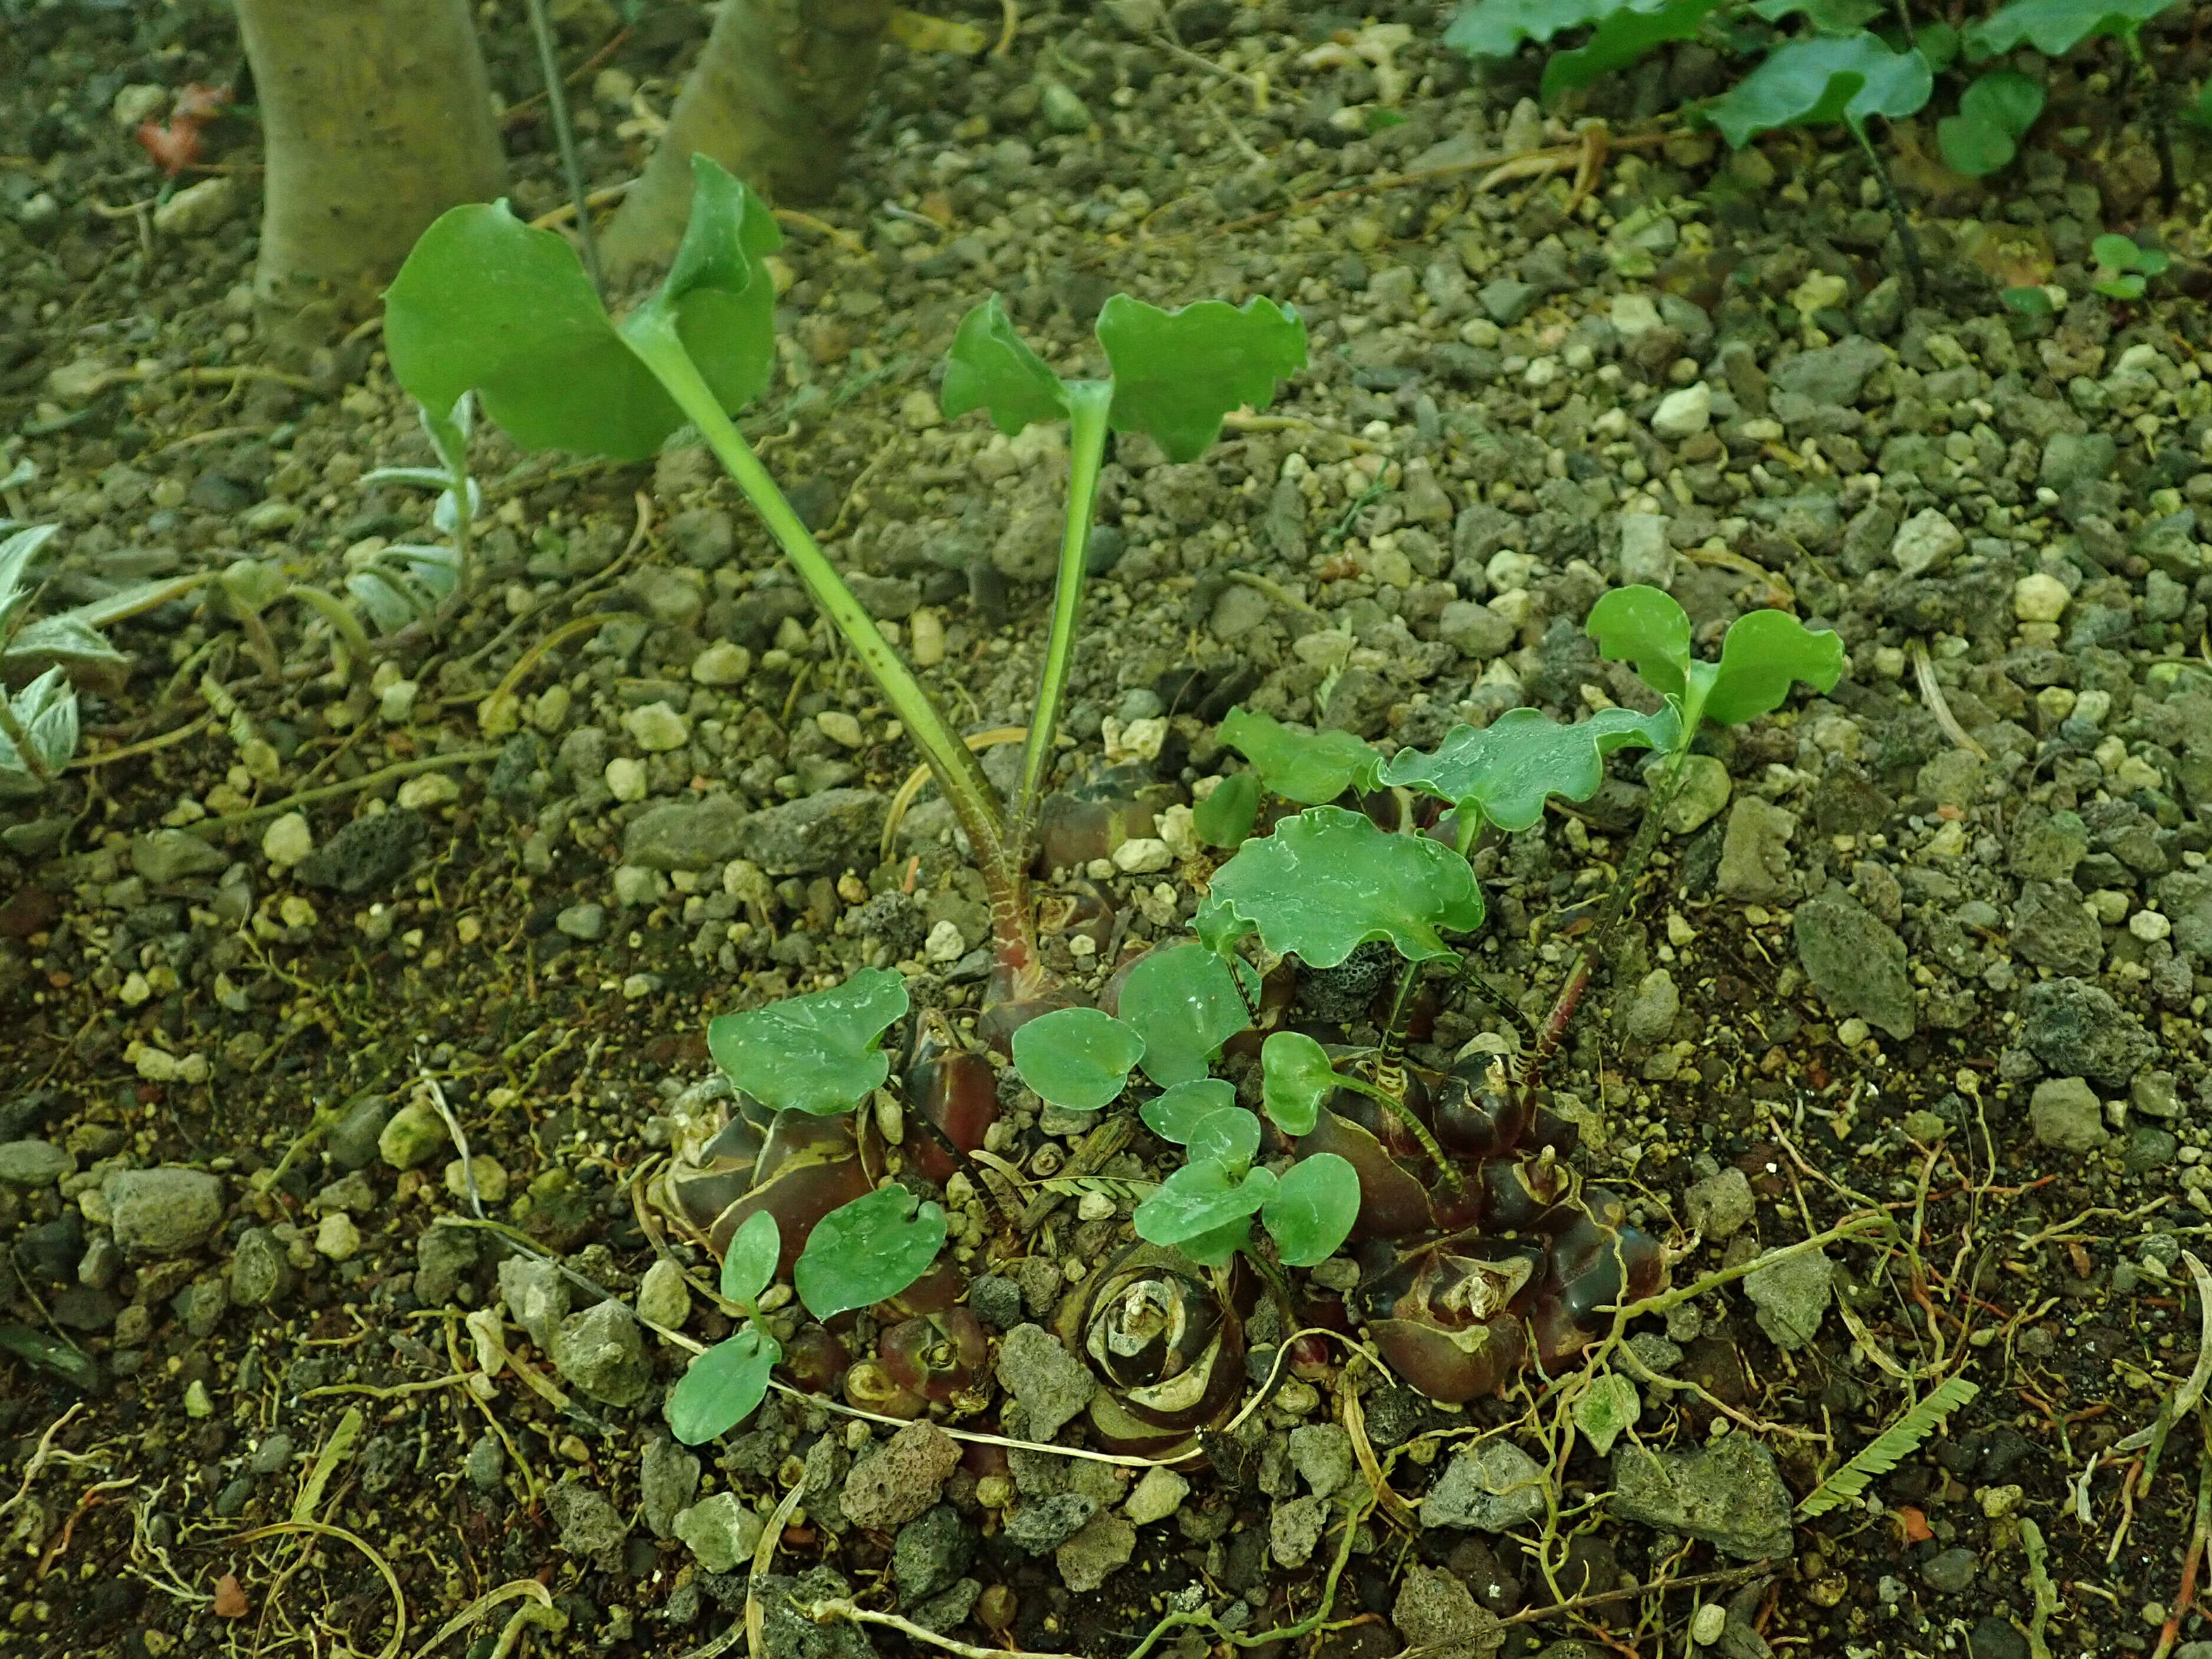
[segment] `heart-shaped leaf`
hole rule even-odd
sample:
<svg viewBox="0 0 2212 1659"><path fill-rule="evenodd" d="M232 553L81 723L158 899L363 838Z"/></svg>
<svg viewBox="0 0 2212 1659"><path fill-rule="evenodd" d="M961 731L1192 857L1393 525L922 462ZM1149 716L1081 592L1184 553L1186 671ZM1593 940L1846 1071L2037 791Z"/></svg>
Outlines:
<svg viewBox="0 0 2212 1659"><path fill-rule="evenodd" d="M1248 1110L1234 1106L1203 1117L1194 1128L1186 1152L1190 1163L1214 1162L1235 1174L1249 1165L1258 1148L1263 1130L1257 1116Z"/></svg>
<svg viewBox="0 0 2212 1659"><path fill-rule="evenodd" d="M908 1288L930 1267L945 1243L947 1230L944 1210L934 1202L918 1201L915 1194L894 1182L836 1208L815 1226L793 1269L793 1286L801 1303L817 1319L827 1321L839 1313L880 1302Z"/></svg>
<svg viewBox="0 0 2212 1659"><path fill-rule="evenodd" d="M1808 630L1797 618L1780 611L1759 610L1740 616L1727 632L1711 688L1705 696L1701 716L1721 725L1737 725L1772 711L1787 697L1792 681L1803 680L1824 693L1832 690L1840 678L1846 659L1843 641L1835 632Z"/></svg>
<svg viewBox="0 0 2212 1659"><path fill-rule="evenodd" d="M1340 731L1305 732L1283 725L1267 714L1237 707L1224 716L1216 732L1221 742L1245 755L1267 790L1304 805L1332 802L1351 787L1372 788L1384 762L1372 747L1350 732Z"/></svg>
<svg viewBox="0 0 2212 1659"><path fill-rule="evenodd" d="M685 1444L699 1444L716 1438L750 1416L764 1398L772 1369L781 1357L780 1345L757 1328L750 1324L697 1357L678 1381L668 1399L665 1413L675 1438Z"/></svg>
<svg viewBox="0 0 2212 1659"><path fill-rule="evenodd" d="M1251 769L1226 775L1207 797L1197 804L1193 811L1194 830L1206 846L1234 848L1249 836L1255 822L1261 793L1259 775Z"/></svg>
<svg viewBox="0 0 2212 1659"><path fill-rule="evenodd" d="M1863 32L1845 37L1818 35L1791 40L1772 51L1752 73L1705 107L1705 115L1735 148L1741 149L1759 132L1782 127L1845 124L1857 130L1877 113L1894 120L1914 113L1925 105L1933 90L1933 76L1927 61L1917 50L1895 54L1872 33Z"/></svg>
<svg viewBox="0 0 2212 1659"><path fill-rule="evenodd" d="M2097 36L2119 36L2136 33L2152 18L2179 3L2179 0L2014 0L1990 16L1966 25L1966 40L1970 55L1978 59L2009 53L2024 40L2048 57L2063 57L2084 40Z"/></svg>
<svg viewBox="0 0 2212 1659"><path fill-rule="evenodd" d="M1266 948L1279 954L1296 953L1310 968L1334 968L1368 939L1388 939L1401 955L1416 960L1450 954L1438 931L1469 932L1481 926L1483 901L1465 858L1426 836L1385 833L1363 814L1320 805L1279 823L1272 835L1250 841L1213 876L1211 896L1256 930Z"/></svg>
<svg viewBox="0 0 2212 1659"><path fill-rule="evenodd" d="M1048 1103L1074 1111L1095 1111L1111 1103L1125 1088L1129 1073L1145 1054L1146 1044L1133 1026L1094 1008L1076 1007L1054 1010L1029 1021L1014 1030L1011 1054L1022 1080Z"/></svg>
<svg viewBox="0 0 2212 1659"><path fill-rule="evenodd" d="M1260 1212L1261 1224L1276 1243L1281 1261L1287 1267L1310 1267L1334 1255L1343 1245L1358 1214L1362 1194L1355 1166L1336 1153L1310 1154L1294 1164L1281 1177Z"/></svg>
<svg viewBox="0 0 2212 1659"><path fill-rule="evenodd" d="M1202 301L1170 312L1118 294L1107 301L1095 330L1112 368L1114 389L1108 422L1116 431L1140 431L1152 437L1173 463L1194 460L1218 438L1224 416L1243 405L1259 410L1273 400L1278 381L1305 367L1305 328L1297 313L1256 295L1240 308L1220 301Z"/></svg>
<svg viewBox="0 0 2212 1659"><path fill-rule="evenodd" d="M963 317L949 354L940 395L941 407L948 420L981 407L1001 434L1012 437L1032 422L1067 418L1067 399L1060 381L1017 331L996 294Z"/></svg>
<svg viewBox="0 0 2212 1659"><path fill-rule="evenodd" d="M721 1294L727 1300L747 1307L755 1303L774 1278L781 1248L780 1229L775 1215L764 1208L751 1214L738 1227L724 1255L720 1279Z"/></svg>
<svg viewBox="0 0 2212 1659"><path fill-rule="evenodd" d="M2033 77L2010 69L1996 69L1982 73L1960 96L1959 114L1938 123L1938 138L1947 165L1972 178L1985 176L2006 165L2016 152L2016 141L2026 134L2040 114L2046 100L2043 85Z"/></svg>
<svg viewBox="0 0 2212 1659"><path fill-rule="evenodd" d="M1268 1116L1287 1136L1300 1137L1313 1133L1322 1104L1341 1084L1322 1043L1297 1031L1279 1030L1267 1037L1261 1050L1263 1103Z"/></svg>
<svg viewBox="0 0 2212 1659"><path fill-rule="evenodd" d="M884 1031L908 1011L908 999L904 981L895 970L868 969L857 972L842 986L787 999L750 1012L718 1017L708 1023L709 1054L737 1086L772 1109L795 1109L821 1116L845 1111L886 1080L890 1060L877 1047Z"/></svg>
<svg viewBox="0 0 2212 1659"><path fill-rule="evenodd" d="M1277 1186L1275 1177L1265 1169L1252 1169L1240 1179L1216 1161L1192 1161L1176 1171L1135 1210L1132 1220L1138 1235L1150 1243L1180 1246L1257 1213Z"/></svg>
<svg viewBox="0 0 2212 1659"><path fill-rule="evenodd" d="M1705 18L1720 4L1722 0L1629 0L1602 18L1583 46L1553 52L1547 58L1539 94L1548 104L1563 92L1588 87L1607 74L1632 64L1662 43L1695 38Z"/></svg>
<svg viewBox="0 0 2212 1659"><path fill-rule="evenodd" d="M1531 708L1506 710L1488 727L1455 726L1432 754L1402 749L1382 774L1386 784L1419 788L1467 811L1470 805L1487 820L1510 832L1527 829L1541 817L1547 797L1555 794L1577 801L1589 799L1604 781L1604 756L1626 745L1671 750L1680 737L1680 718L1671 702L1653 715L1619 708L1603 710L1573 726L1561 725Z"/></svg>
<svg viewBox="0 0 2212 1659"><path fill-rule="evenodd" d="M1176 1084L1143 1104L1139 1114L1144 1122L1162 1139L1185 1146L1205 1117L1236 1106L1236 1086L1223 1079L1206 1078Z"/></svg>
<svg viewBox="0 0 2212 1659"><path fill-rule="evenodd" d="M1131 969L1119 996L1120 1018L1142 1038L1141 1064L1146 1076L1163 1087L1205 1077L1225 1041L1249 1028L1252 1019L1228 960L1194 944L1158 948ZM1233 971L1246 981L1247 994L1256 1000L1259 989L1257 974L1240 960Z"/></svg>

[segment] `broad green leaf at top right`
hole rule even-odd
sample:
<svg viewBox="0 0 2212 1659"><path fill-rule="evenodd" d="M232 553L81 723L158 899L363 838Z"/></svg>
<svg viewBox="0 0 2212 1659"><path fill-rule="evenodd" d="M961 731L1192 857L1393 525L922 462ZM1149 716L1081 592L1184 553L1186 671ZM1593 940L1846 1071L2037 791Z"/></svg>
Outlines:
<svg viewBox="0 0 2212 1659"><path fill-rule="evenodd" d="M2016 0L1988 17L1967 24L1963 37L1968 57L1976 60L2008 53L2024 41L2049 57L2062 57L2088 38L2134 34L2147 21L2179 3L2180 0Z"/></svg>

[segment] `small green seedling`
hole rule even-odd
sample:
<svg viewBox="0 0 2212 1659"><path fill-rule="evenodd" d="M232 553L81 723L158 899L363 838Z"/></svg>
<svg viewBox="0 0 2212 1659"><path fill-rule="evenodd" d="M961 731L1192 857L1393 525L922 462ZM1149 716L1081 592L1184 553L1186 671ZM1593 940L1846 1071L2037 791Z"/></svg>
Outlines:
<svg viewBox="0 0 2212 1659"><path fill-rule="evenodd" d="M2162 249L2140 246L2131 237L2110 232L2094 238L2091 250L2097 267L2092 285L2094 291L2109 298L2124 301L2138 301L2143 296L2148 279L2168 269L2169 257Z"/></svg>
<svg viewBox="0 0 2212 1659"><path fill-rule="evenodd" d="M765 1327L757 1301L774 1279L781 1248L776 1218L763 1210L749 1217L734 1235L722 1261L720 1286L722 1297L742 1310L745 1322L733 1335L702 1353L678 1380L669 1397L665 1412L675 1437L688 1445L713 1440L750 1416L765 1396L772 1369L781 1357L781 1346Z"/></svg>
<svg viewBox="0 0 2212 1659"><path fill-rule="evenodd" d="M26 617L38 590L29 568L59 527L52 525L20 526L0 520L0 532L13 531L0 541L0 670L41 662L48 665L13 695L0 684L0 799L28 799L44 793L75 755L79 728L76 694L66 674L69 664L121 664L128 660L103 638L89 607L30 621Z"/></svg>
<svg viewBox="0 0 2212 1659"><path fill-rule="evenodd" d="M1778 708L1795 681L1802 680L1824 692L1832 690L1845 665L1843 641L1833 632L1808 630L1798 619L1780 611L1756 610L1739 617L1725 634L1719 659L1709 663L1692 656L1690 624L1679 603L1656 586L1633 586L1607 592L1592 606L1585 628L1607 660L1628 660L1648 687L1680 704L1680 726L1674 748L1686 750L1701 720L1736 726Z"/></svg>
<svg viewBox="0 0 2212 1659"><path fill-rule="evenodd" d="M793 1109L820 1116L848 1112L887 1080L890 1060L879 1047L883 1034L908 1012L909 1000L904 980L892 970L866 968L839 986L787 999L747 1012L717 1017L708 1023L709 1055L736 1085L769 1109Z"/></svg>
<svg viewBox="0 0 2212 1659"><path fill-rule="evenodd" d="M467 446L473 420L473 395L464 392L445 416L418 404L420 421L443 467L380 467L362 476L362 485L393 483L438 491L433 511L433 526L449 538L449 544L401 544L386 546L368 556L349 576L345 586L379 633L388 635L440 615L468 585L471 559L471 524L482 509L482 492L468 471Z"/></svg>
<svg viewBox="0 0 2212 1659"><path fill-rule="evenodd" d="M1958 113L1937 123L1938 144L1947 164L1963 175L1979 178L1998 172L2014 158L2019 143L2041 114L2047 95L2041 82L2012 69L1994 69L1979 75L1961 94Z"/></svg>

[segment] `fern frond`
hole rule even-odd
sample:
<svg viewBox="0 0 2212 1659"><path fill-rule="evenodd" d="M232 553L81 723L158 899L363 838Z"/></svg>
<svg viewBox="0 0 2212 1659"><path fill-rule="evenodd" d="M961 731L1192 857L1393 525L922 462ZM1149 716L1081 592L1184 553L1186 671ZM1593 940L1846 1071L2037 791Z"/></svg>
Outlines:
<svg viewBox="0 0 2212 1659"><path fill-rule="evenodd" d="M1954 1411L1974 1400L1979 1387L1963 1377L1953 1377L1911 1408L1881 1436L1820 1484L1798 1506L1798 1516L1809 1520L1858 1498L1872 1480L1892 1471L1908 1456Z"/></svg>
<svg viewBox="0 0 2212 1659"><path fill-rule="evenodd" d="M1037 1183L1043 1190L1079 1197L1093 1193L1100 1194L1119 1203L1138 1203L1155 1190L1159 1183L1100 1176L1056 1176L1042 1180Z"/></svg>

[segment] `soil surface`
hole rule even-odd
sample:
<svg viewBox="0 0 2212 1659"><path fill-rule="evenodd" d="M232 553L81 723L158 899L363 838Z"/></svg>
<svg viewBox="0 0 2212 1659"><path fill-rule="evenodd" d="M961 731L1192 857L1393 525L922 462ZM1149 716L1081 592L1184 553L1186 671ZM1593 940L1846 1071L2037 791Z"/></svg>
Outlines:
<svg viewBox="0 0 2212 1659"><path fill-rule="evenodd" d="M1004 49L888 50L847 185L786 219L779 375L746 428L805 518L965 730L1022 726L1041 640L1066 465L1048 436L945 421L935 368L963 312L992 291L1065 371L1097 371L1089 327L1117 291L1164 304L1264 293L1307 320L1313 366L1189 465L1115 447L1078 658L1066 776L1111 761L1185 805L1238 763L1212 735L1233 703L1352 732L1387 749L1530 702L1562 717L1651 698L1580 623L1607 586L1668 587L1702 648L1747 607L1780 605L1844 635L1846 678L1701 744L1690 787L1553 1069L1555 1103L1686 1285L1824 1242L1641 1322L1595 1373L1439 1408L1332 1352L1181 1473L966 1444L781 1395L696 1459L670 1443L660 1407L688 1352L602 1298L710 1342L712 1261L669 1240L641 1180L708 1105L711 1015L899 965L919 1003L972 1014L988 963L980 886L933 791L885 828L917 760L700 447L632 468L526 455L480 427L483 571L455 614L413 629L358 675L309 605L211 583L116 626L130 664L83 690L80 763L43 799L0 806L0 1652L61 1656L730 1651L763 1524L789 1492L771 1574L752 1584L776 1656L890 1654L912 1642L881 1624L811 1626L790 1609L848 1595L987 1651L2148 1654L2196 1582L2206 1498L2199 1426L2146 1431L2199 1364L2212 1206L2212 329L2203 145L2179 128L2170 210L2118 58L2057 71L2036 138L1985 187L1934 161L1932 126L1890 149L1929 279L1911 286L1865 160L1784 133L1736 155L1658 112L1721 85L1701 46L1649 62L1567 115L1540 115L1533 60L1484 72L1437 45L1445 12L1182 2L1018 12ZM10 8L0 78L0 493L9 517L60 526L42 613L149 578L227 572L337 591L385 545L435 538L423 492L365 474L432 459L374 327L257 318L258 128L225 118L173 185L131 140L187 82L237 82L234 27L218 6ZM1474 854L1492 912L1413 1058L1440 1064L1484 1039L1510 1049L1558 990L1577 906L1604 892L1644 797L1621 757L1606 790ZM1012 1237L956 1183L956 1250L1026 1417L1060 1375L1034 1334L1127 1236L1127 1196L1069 1194ZM708 24L705 9L567 7L586 172L634 176ZM1182 931L1212 861L1186 838L1068 872L1114 906L1117 949ZM565 201L523 15L480 7L528 216ZM1013 1097L992 1150L1027 1180L1075 1168L1131 1182L1172 1167L1141 1129L1102 1161L1085 1127ZM1942 1384L1978 1391L1819 1516L1793 1507ZM2175 266L2141 304L2094 294L2087 245L2107 230L2162 240ZM1304 986L1357 1038L1386 975ZM2153 35L2176 85L2205 68L2187 9ZM1094 988L1115 953L1050 945L1054 965ZM1265 1382L1285 1332L1255 1316L1250 1367ZM2066 303L2024 316L2001 289L2051 283Z"/></svg>

